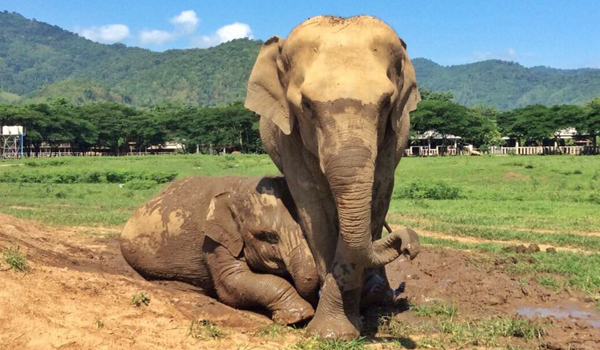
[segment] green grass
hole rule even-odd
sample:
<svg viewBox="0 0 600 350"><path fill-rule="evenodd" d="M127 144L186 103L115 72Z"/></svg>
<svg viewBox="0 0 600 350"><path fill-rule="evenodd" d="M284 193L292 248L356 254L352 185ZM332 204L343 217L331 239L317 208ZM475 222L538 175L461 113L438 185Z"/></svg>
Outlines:
<svg viewBox="0 0 600 350"><path fill-rule="evenodd" d="M442 301L436 300L428 304L417 305L412 308L417 316L442 316L452 318L457 315L458 311L454 302L448 304Z"/></svg>
<svg viewBox="0 0 600 350"><path fill-rule="evenodd" d="M138 207L166 186L165 179L170 179L171 174L180 178L192 175L218 176L223 175L241 175L254 176L279 173L267 156L242 155L221 157L197 155L179 155L174 156L118 157L69 157L44 159L0 160L0 179L7 180L0 183L0 212L23 218L33 219L49 224L71 226L119 226L124 224Z"/></svg>
<svg viewBox="0 0 600 350"><path fill-rule="evenodd" d="M21 253L18 249L9 248L4 251L2 255L2 259L5 263L9 265L9 269L12 269L16 271L25 272L29 270L29 266L27 261L25 257Z"/></svg>
<svg viewBox="0 0 600 350"><path fill-rule="evenodd" d="M466 319L456 319L456 311L448 313L445 307L436 306L429 312L424 313L415 308L415 315L425 319L420 322L408 322L388 316L380 318L378 333L382 336L393 336L396 348L445 348L468 347L494 347L504 344L508 346L517 339L527 342L540 340L546 333L543 324L520 317L499 316L495 317ZM411 337L418 338L417 344Z"/></svg>
<svg viewBox="0 0 600 350"><path fill-rule="evenodd" d="M360 338L355 340L349 341L331 340L327 340L316 338L312 338L308 339L304 339L300 340L290 347L294 350L359 350L366 349L366 346L364 338Z"/></svg>
<svg viewBox="0 0 600 350"><path fill-rule="evenodd" d="M268 325L259 328L256 333L259 337L273 339L279 338L286 334L291 330L294 329L286 326L286 325L275 323Z"/></svg>
<svg viewBox="0 0 600 350"><path fill-rule="evenodd" d="M456 241L422 236L422 242L427 245L482 251L503 256L509 254L501 251L502 246L489 241L517 241L583 249L594 254L578 254L563 252L556 254L534 253L535 264L520 262L509 267L514 274L540 275L539 283L552 288L573 288L593 293L600 289L600 214L600 156L484 156L469 157L405 158L396 171L396 184L388 217L388 223L413 227L418 230L438 232L451 237L466 237L478 239L480 243L461 243ZM204 155L164 156L112 157L69 157L44 159L0 160L0 199L0 211L17 217L34 219L47 224L71 226L86 226L90 233L100 226L120 228L139 206L159 192L173 176L180 178L192 175L220 176L225 175L255 176L279 173L267 155L208 156ZM560 276L554 287L552 276Z"/></svg>
<svg viewBox="0 0 600 350"><path fill-rule="evenodd" d="M551 156L541 157L517 157L484 156L469 157L405 158L396 171L396 185L388 219L392 224L401 224L453 235L502 240L515 239L533 241L542 236L540 243L590 248L597 250L600 244L598 237L580 238L573 236L579 232L600 232L599 202L600 194L600 157ZM249 176L279 173L267 155L243 155L219 157L202 155L178 155L173 156L117 157L71 157L42 159L6 160L0 161L0 188L0 212L57 225L116 226L123 225L136 208L166 185L158 183L170 178L171 174L180 178L191 175L244 175ZM556 230L559 235L541 235L533 230Z"/></svg>

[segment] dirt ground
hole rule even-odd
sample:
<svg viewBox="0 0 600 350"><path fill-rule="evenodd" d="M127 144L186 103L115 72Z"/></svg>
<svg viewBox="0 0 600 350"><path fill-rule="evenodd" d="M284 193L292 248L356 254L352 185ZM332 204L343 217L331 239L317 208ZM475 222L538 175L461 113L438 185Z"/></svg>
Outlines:
<svg viewBox="0 0 600 350"><path fill-rule="evenodd" d="M26 273L9 270L6 263L0 261L0 349L279 349L291 346L302 337L301 332L291 332L275 339L259 336L256 330L272 323L267 317L256 313L235 310L197 292L183 284L159 285L145 281L130 268L121 257L117 238L102 238L85 235L80 228L54 228L0 214L0 253L7 248L18 248L28 259L31 269ZM584 294L572 292L555 293L535 283L523 283L522 278L504 272L504 262L490 261L474 253L426 248L414 262L394 262L387 267L393 287L406 282L405 295L411 303L425 304L435 299L454 302L462 318L520 314L536 317L546 324L547 333L540 346L550 349L600 349L600 313ZM221 339L197 339L189 335L189 327L193 318L211 320L228 334ZM150 299L149 305L133 306L131 300L132 294L146 292ZM417 322L414 312L397 312L394 317L407 322ZM541 344L523 342L520 346L534 349ZM376 336L368 340L378 344L384 337ZM374 348L386 347L380 344Z"/></svg>

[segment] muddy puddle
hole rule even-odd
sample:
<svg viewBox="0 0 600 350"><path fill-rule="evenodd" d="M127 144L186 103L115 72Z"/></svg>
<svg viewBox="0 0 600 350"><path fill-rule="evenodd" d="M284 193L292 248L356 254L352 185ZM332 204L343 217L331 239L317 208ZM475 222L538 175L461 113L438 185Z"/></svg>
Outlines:
<svg viewBox="0 0 600 350"><path fill-rule="evenodd" d="M600 328L600 311L589 309L584 309L580 306L575 304L565 304L559 305L550 308L546 307L522 306L514 310L520 315L529 318L552 317L560 319L569 319L582 321L590 325L595 328Z"/></svg>

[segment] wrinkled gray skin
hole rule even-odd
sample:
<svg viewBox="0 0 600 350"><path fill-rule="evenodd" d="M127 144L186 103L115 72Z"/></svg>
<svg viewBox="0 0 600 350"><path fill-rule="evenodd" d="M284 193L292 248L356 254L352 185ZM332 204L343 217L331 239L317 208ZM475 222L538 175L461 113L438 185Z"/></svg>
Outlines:
<svg viewBox="0 0 600 350"><path fill-rule="evenodd" d="M382 266L393 260L399 251L398 242L381 242L405 234L404 243L418 240L414 231L407 229L380 240L383 224L390 202L394 181L394 171L403 153L409 137L410 114L420 100L414 71L404 43L388 25L370 15L347 18L321 16L309 19L296 27L285 40L274 37L266 41L259 54L249 80L245 106L260 115L260 133L264 148L285 177L298 210L299 218L317 265L322 291L315 315L307 329L308 333L326 338L351 339L359 336L361 328L359 306L366 284L380 284L377 288L367 287L369 291L376 289L388 294L389 286Z"/></svg>
<svg viewBox="0 0 600 350"><path fill-rule="evenodd" d="M136 271L149 280L177 280L195 285L224 303L237 308L263 307L270 311L275 322L291 324L313 317L314 311L312 304L317 304L318 278L315 263L301 229L295 220L296 210L283 178L199 177L190 177L174 183L139 209L125 226L121 235L121 250L126 260Z"/></svg>

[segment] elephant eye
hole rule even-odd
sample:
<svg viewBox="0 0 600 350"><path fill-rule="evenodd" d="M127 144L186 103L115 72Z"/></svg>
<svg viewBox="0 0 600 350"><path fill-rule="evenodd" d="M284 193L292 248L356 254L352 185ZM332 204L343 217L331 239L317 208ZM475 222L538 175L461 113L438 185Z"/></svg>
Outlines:
<svg viewBox="0 0 600 350"><path fill-rule="evenodd" d="M391 95L386 93L380 99L378 103L381 110L382 111L384 111L390 106L391 102Z"/></svg>
<svg viewBox="0 0 600 350"><path fill-rule="evenodd" d="M301 103L302 110L304 114L306 117L311 119L313 118L313 114L310 101L304 97L303 96Z"/></svg>
<svg viewBox="0 0 600 350"><path fill-rule="evenodd" d="M255 235L256 238L261 241L266 242L273 244L277 244L279 241L278 235L274 232L264 231L262 231Z"/></svg>

